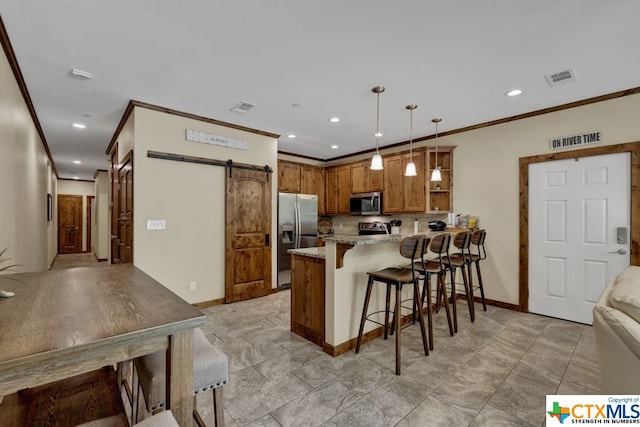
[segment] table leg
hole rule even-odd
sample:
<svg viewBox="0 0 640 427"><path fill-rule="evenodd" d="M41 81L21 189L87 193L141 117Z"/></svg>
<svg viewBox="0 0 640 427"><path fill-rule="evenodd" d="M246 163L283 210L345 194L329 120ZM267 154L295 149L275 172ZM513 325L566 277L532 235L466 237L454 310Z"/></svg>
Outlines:
<svg viewBox="0 0 640 427"><path fill-rule="evenodd" d="M192 426L193 408L193 367L192 330L181 331L169 337L169 346L167 350L167 385L166 383L168 409L171 409L177 421L180 426Z"/></svg>

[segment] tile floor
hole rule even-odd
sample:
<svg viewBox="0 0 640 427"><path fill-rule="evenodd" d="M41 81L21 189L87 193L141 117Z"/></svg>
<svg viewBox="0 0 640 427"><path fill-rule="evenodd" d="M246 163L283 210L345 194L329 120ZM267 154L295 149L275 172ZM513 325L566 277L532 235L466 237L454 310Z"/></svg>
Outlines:
<svg viewBox="0 0 640 427"><path fill-rule="evenodd" d="M204 309L208 321L203 329L212 343L220 347L229 357L230 380L225 389L225 418L228 426L417 426L434 425L461 426L506 425L539 426L545 423L545 394L598 394L599 375L592 327L531 314L525 314L489 306L487 313L476 303L476 322L471 324L465 302L458 301L459 331L454 337L449 336L444 311L434 316L435 347L427 358L422 352L419 325L412 325L403 331L402 376L395 376L394 340L377 339L365 344L358 355L351 351L336 358L323 353L321 349L289 331L290 313L290 291L282 291L276 294L253 300Z"/></svg>
<svg viewBox="0 0 640 427"><path fill-rule="evenodd" d="M544 426L546 394L599 394L599 373L592 327L532 314L525 314L489 306L487 313L476 303L476 322L470 323L465 301L458 301L459 333L450 337L443 311L434 316L435 347L427 358L422 352L419 325L411 325L403 331L402 375L395 376L394 340L376 339L364 344L358 356L352 351L335 358L323 353L319 347L290 332L290 290L265 297L201 310L208 316L204 331L212 343L220 347L229 357L230 381L224 388L226 426L428 426ZM56 266L73 266L72 256L57 256ZM200 396L198 402L204 417L211 418L202 401L208 396ZM86 256L75 259L86 265L92 262Z"/></svg>

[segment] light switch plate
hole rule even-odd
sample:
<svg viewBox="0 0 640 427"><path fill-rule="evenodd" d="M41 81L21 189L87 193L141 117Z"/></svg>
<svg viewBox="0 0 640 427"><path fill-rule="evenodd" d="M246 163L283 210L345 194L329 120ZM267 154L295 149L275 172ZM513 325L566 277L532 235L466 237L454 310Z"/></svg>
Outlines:
<svg viewBox="0 0 640 427"><path fill-rule="evenodd" d="M166 228L166 221L164 220L147 220L147 230L165 230Z"/></svg>

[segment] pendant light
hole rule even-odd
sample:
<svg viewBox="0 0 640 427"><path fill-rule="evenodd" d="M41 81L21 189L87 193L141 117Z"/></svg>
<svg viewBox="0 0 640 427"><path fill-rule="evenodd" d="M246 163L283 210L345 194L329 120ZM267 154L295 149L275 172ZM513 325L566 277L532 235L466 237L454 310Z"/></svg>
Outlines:
<svg viewBox="0 0 640 427"><path fill-rule="evenodd" d="M413 110L417 109L417 104L411 104L404 107L408 110L410 110L410 159L409 163L407 163L405 172L405 176L415 176L417 175L415 163L413 162L412 151L412 143L413 133L412 129L413 115Z"/></svg>
<svg viewBox="0 0 640 427"><path fill-rule="evenodd" d="M373 170L383 170L383 164L381 155L379 153L379 138L381 135L379 129L380 93L384 92L385 88L381 86L377 86L372 88L372 92L377 94L377 104L376 135L375 133L376 141L376 152L372 159L370 169Z"/></svg>
<svg viewBox="0 0 640 427"><path fill-rule="evenodd" d="M442 121L442 118L435 118L431 120L435 125L436 129L435 138L435 164L432 173L431 177L431 181L442 181L440 167L438 164L438 145L437 141L438 137L438 123Z"/></svg>

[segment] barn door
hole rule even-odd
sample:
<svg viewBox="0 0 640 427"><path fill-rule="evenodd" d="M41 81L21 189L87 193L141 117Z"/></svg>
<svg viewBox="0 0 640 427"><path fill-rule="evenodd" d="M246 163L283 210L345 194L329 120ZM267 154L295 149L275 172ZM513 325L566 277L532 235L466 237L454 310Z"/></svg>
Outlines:
<svg viewBox="0 0 640 427"><path fill-rule="evenodd" d="M226 184L226 263L225 303L233 302L263 296L272 292L271 273L271 221L272 187L268 174L262 171L233 168L231 173L227 173Z"/></svg>

